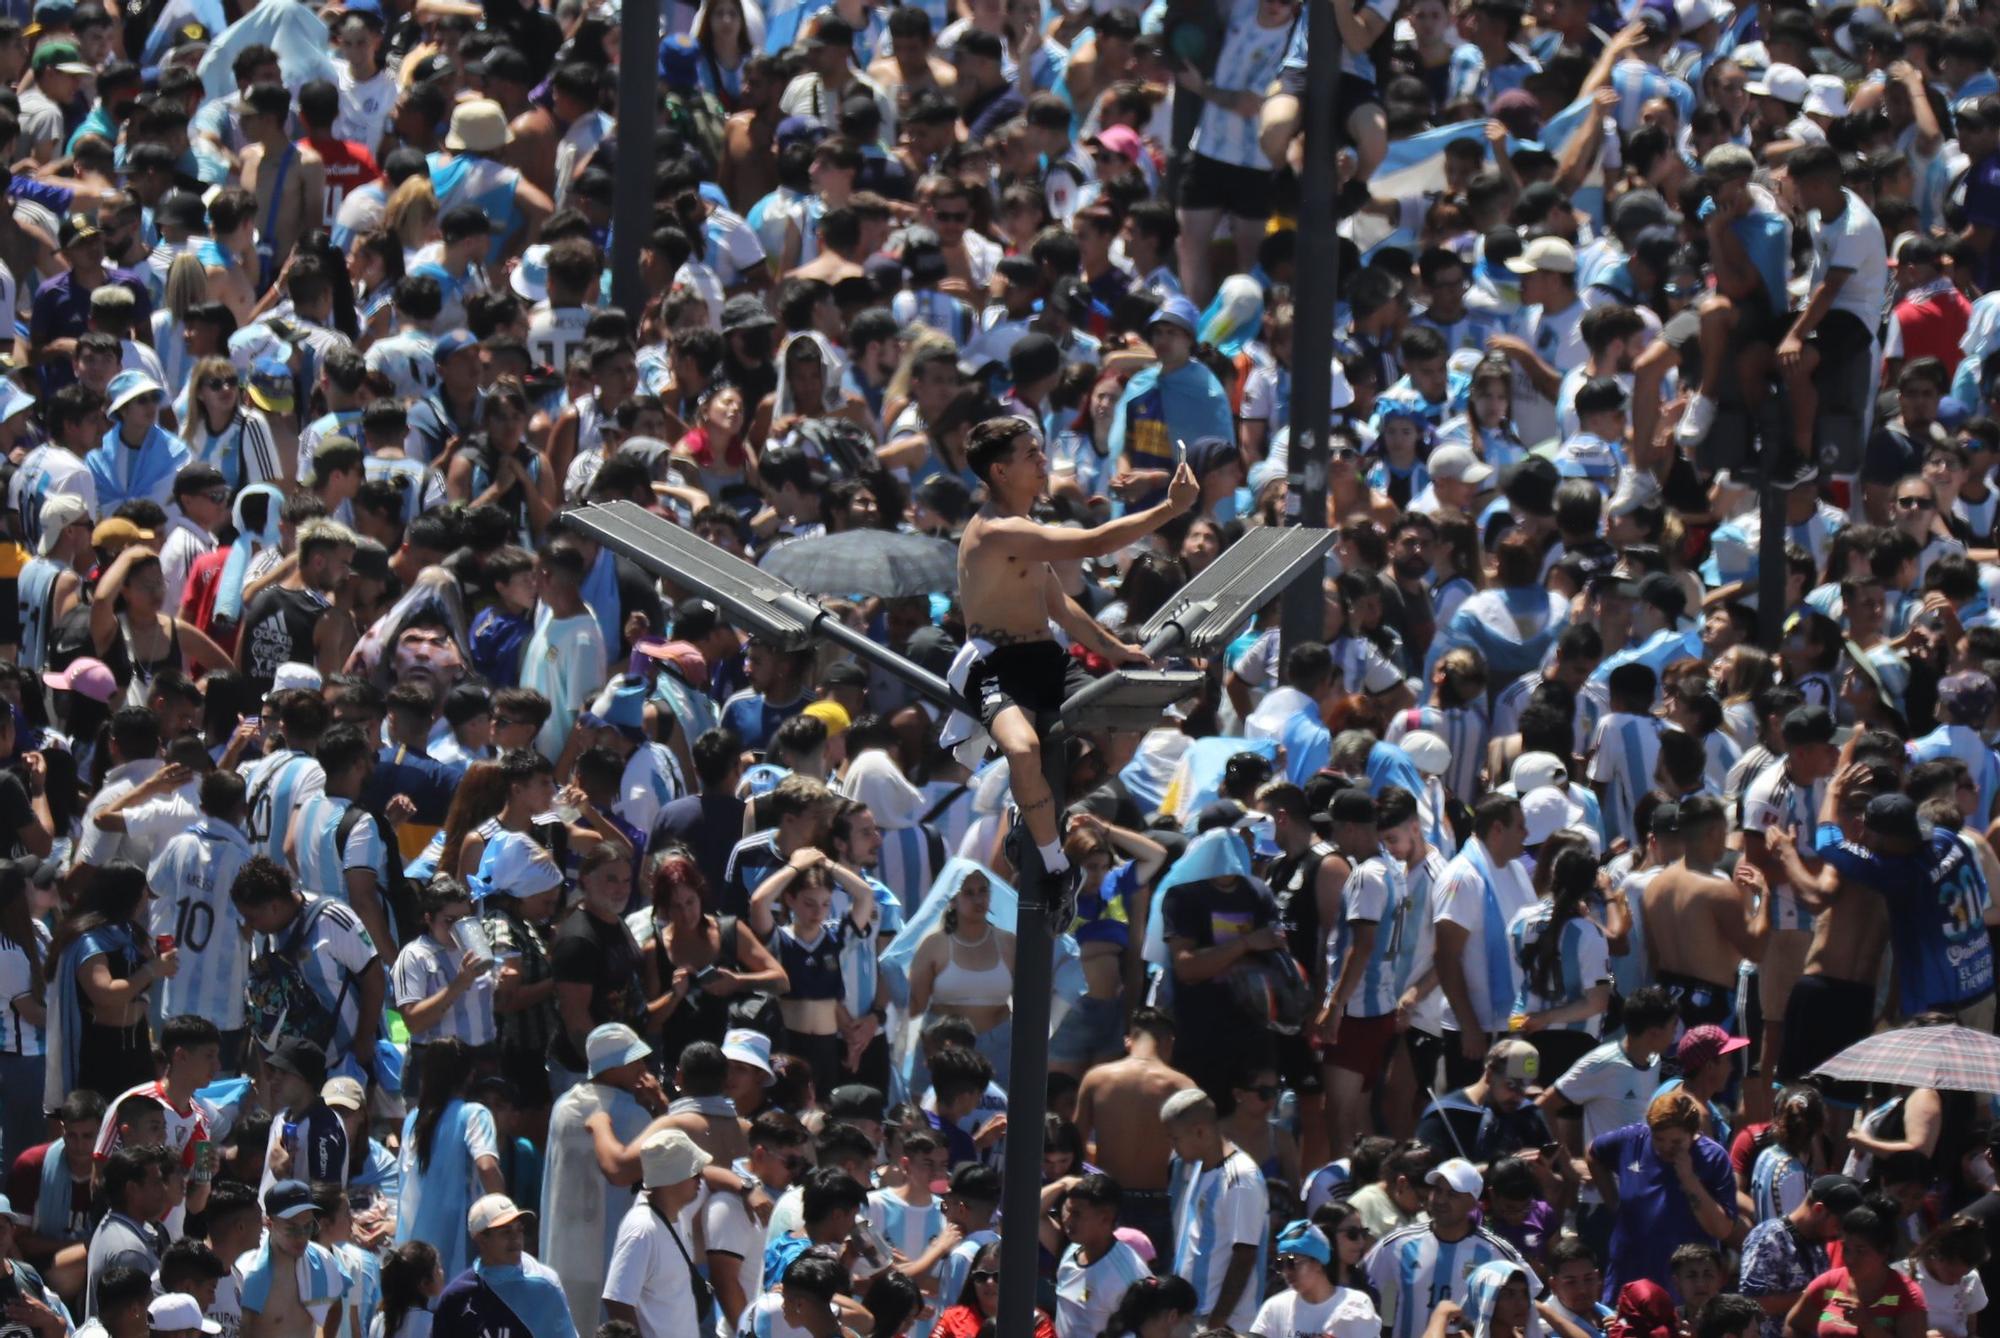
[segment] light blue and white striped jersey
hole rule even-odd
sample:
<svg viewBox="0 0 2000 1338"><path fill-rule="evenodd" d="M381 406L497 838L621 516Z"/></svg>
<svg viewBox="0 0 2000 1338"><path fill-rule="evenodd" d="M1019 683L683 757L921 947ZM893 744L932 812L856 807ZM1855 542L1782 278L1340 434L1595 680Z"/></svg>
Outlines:
<svg viewBox="0 0 2000 1338"><path fill-rule="evenodd" d="M875 891L876 915L873 934L848 933L842 936L840 952L844 1002L850 1016L859 1017L873 1007L880 972L879 945L882 935L892 936L903 927L902 909L894 893L878 879L864 873L863 877ZM836 886L832 914L837 919L846 918L853 904L845 889Z"/></svg>
<svg viewBox="0 0 2000 1338"><path fill-rule="evenodd" d="M1757 1223L1788 1214L1804 1201L1813 1177L1811 1167L1773 1142L1760 1151L1753 1165L1751 1179L1751 1193Z"/></svg>
<svg viewBox="0 0 2000 1338"><path fill-rule="evenodd" d="M1519 732L1519 717L1535 691L1547 678L1546 672L1538 671L1525 675L1502 688L1495 700L1489 737L1505 737ZM1587 753L1604 709L1602 701L1586 692L1576 694L1576 754L1583 755Z"/></svg>
<svg viewBox="0 0 2000 1338"><path fill-rule="evenodd" d="M1596 485L1607 499L1616 486L1622 464L1622 453L1619 447L1595 434L1580 431L1565 435L1551 458L1560 477L1584 479Z"/></svg>
<svg viewBox="0 0 2000 1338"><path fill-rule="evenodd" d="M1411 324L1435 330L1444 340L1448 349L1483 349L1490 335L1510 333L1512 322L1500 312L1482 309L1466 308L1460 317L1451 321L1443 321L1427 308L1412 314Z"/></svg>
<svg viewBox="0 0 2000 1338"><path fill-rule="evenodd" d="M177 974L161 982L159 1000L162 1016L194 1014L209 1018L224 1032L244 1027L249 945L241 932L242 920L229 894L237 873L254 852L246 835L234 825L206 814L185 831L168 841L147 872L154 898L149 904L149 929L155 934L173 934L182 966Z"/></svg>
<svg viewBox="0 0 2000 1338"><path fill-rule="evenodd" d="M349 902L345 875L348 870L369 870L375 873L379 888L387 888L387 850L373 816L363 812L353 822L343 849L335 849L340 825L352 801L322 794L306 802L298 811L296 847L300 885L307 891Z"/></svg>
<svg viewBox="0 0 2000 1338"><path fill-rule="evenodd" d="M1666 98L1676 106L1681 126L1688 124L1696 108L1696 100L1692 90L1684 80L1664 73L1656 67L1634 58L1618 61L1612 71L1611 86L1620 96L1614 116L1621 134L1629 136L1640 126L1642 109L1645 103L1655 98Z"/></svg>
<svg viewBox="0 0 2000 1338"><path fill-rule="evenodd" d="M333 1257L347 1281L347 1287L341 1302L353 1322L342 1328L345 1333L357 1325L365 1332L365 1327L381 1303L380 1263L377 1254L351 1243L342 1243L332 1247Z"/></svg>
<svg viewBox="0 0 2000 1338"><path fill-rule="evenodd" d="M325 773L318 761L310 755L285 748L242 767L246 783L248 816L245 831L255 852L287 866L284 844L291 819L305 802L324 793Z"/></svg>
<svg viewBox="0 0 2000 1338"><path fill-rule="evenodd" d="M1362 1265L1378 1297L1377 1307L1387 1338L1420 1338L1437 1303L1447 1299L1464 1303L1470 1274L1483 1264L1499 1258L1519 1263L1518 1255L1503 1240L1482 1227L1456 1243L1439 1240L1427 1222L1392 1231L1375 1245Z"/></svg>
<svg viewBox="0 0 2000 1338"><path fill-rule="evenodd" d="M1587 915L1576 915L1564 924L1559 941L1561 996L1545 996L1535 988L1524 965L1513 1011L1520 1013L1540 1012L1581 1000L1593 986L1611 981L1609 950L1603 932ZM1517 914L1508 927L1510 950L1517 962L1525 962L1525 953L1547 933L1553 916L1553 902L1541 901ZM1586 1033L1595 1038L1601 1034L1602 1014L1586 1021L1563 1024L1551 1029Z"/></svg>
<svg viewBox="0 0 2000 1338"><path fill-rule="evenodd" d="M1468 801L1480 793L1478 777L1485 761L1490 730L1483 707L1484 696L1472 704L1441 709L1444 720L1443 735L1450 751L1450 763L1443 776L1449 792L1462 801Z"/></svg>
<svg viewBox="0 0 2000 1338"><path fill-rule="evenodd" d="M1723 794L1726 788L1729 773L1743 752L1742 747L1726 730L1718 729L1706 736L1707 763L1705 771L1705 783L1717 795Z"/></svg>
<svg viewBox="0 0 2000 1338"><path fill-rule="evenodd" d="M46 1029L27 1022L17 1011L13 1003L15 999L35 993L28 954L20 944L0 933L0 1054L29 1057L46 1054ZM38 947L35 957L47 967L51 932L38 921L30 921Z"/></svg>
<svg viewBox="0 0 2000 1338"><path fill-rule="evenodd" d="M905 289L896 293L891 300L890 312L906 332L911 325L920 323L946 335L961 346L969 342L975 327L975 314L970 306L960 299L927 288L923 289Z"/></svg>
<svg viewBox="0 0 2000 1338"><path fill-rule="evenodd" d="M1249 1276L1254 1279L1266 1276L1269 1233L1269 1200L1264 1175L1244 1150L1232 1147L1224 1159L1211 1168L1188 1163L1175 1155L1170 1167L1170 1192L1174 1208L1175 1247L1172 1271L1194 1286L1200 1314L1213 1314L1236 1245L1255 1245L1257 1258ZM1258 1286L1245 1286L1230 1314L1213 1318L1238 1332L1247 1332L1258 1306Z"/></svg>
<svg viewBox="0 0 2000 1338"><path fill-rule="evenodd" d="M1824 780L1801 786L1790 777L1788 765L1781 762L1766 768L1747 785L1743 793L1741 831L1762 834L1772 827L1803 832L1814 832L1827 785ZM1813 927L1813 915L1799 900L1787 882L1778 881L1772 885L1771 927L1774 931L1791 930L1810 931Z"/></svg>
<svg viewBox="0 0 2000 1338"><path fill-rule="evenodd" d="M1353 924L1360 921L1376 925L1375 943L1363 968L1360 985L1348 999L1343 1017L1375 1018L1393 1012L1407 982L1414 915L1406 875L1400 862L1380 852L1354 866L1342 890L1343 920L1328 942L1326 973L1329 992L1334 987L1354 938Z"/></svg>
<svg viewBox="0 0 2000 1338"><path fill-rule="evenodd" d="M1214 88L1261 93L1277 76L1293 37L1293 23L1269 28L1259 25L1259 0L1234 0L1216 66L1207 84ZM1245 117L1215 103L1205 101L1191 148L1199 155L1225 164L1267 171L1272 165L1259 144L1256 116Z"/></svg>
<svg viewBox="0 0 2000 1338"><path fill-rule="evenodd" d="M1646 951L1645 923L1641 908L1644 889L1658 874L1662 865L1634 870L1632 852L1626 851L1606 866L1615 886L1624 893L1630 912L1625 954L1610 959L1614 984L1621 997L1628 997L1637 990L1651 983L1651 970Z"/></svg>
<svg viewBox="0 0 2000 1338"><path fill-rule="evenodd" d="M456 943L446 947L428 934L418 935L403 947L394 964L391 1002L401 1011L437 995L458 978L462 953ZM474 1047L488 1044L497 1038L493 1006L494 983L491 973L481 972L476 980L451 1003L434 1029L412 1035L413 1046L455 1037Z"/></svg>
<svg viewBox="0 0 2000 1338"><path fill-rule="evenodd" d="M934 865L927 827L915 825L893 830L881 829L882 846L875 872L896 901L900 924L901 907L921 905L939 871ZM954 848L948 841L944 847L947 854Z"/></svg>
<svg viewBox="0 0 2000 1338"><path fill-rule="evenodd" d="M1340 68L1343 74L1351 75L1374 84L1379 81L1381 72L1376 69L1369 50L1352 48L1343 42L1340 47ZM1284 64L1287 69L1303 70L1309 68L1307 23L1302 21L1296 25L1296 35ZM1356 8L1356 19L1371 11L1393 27L1397 6L1394 0L1366 0Z"/></svg>
<svg viewBox="0 0 2000 1338"><path fill-rule="evenodd" d="M1129 1243L1116 1239L1110 1249L1100 1258L1086 1266L1081 1259L1081 1247L1072 1243L1063 1253L1057 1269L1055 1327L1058 1338L1099 1338L1111 1315L1132 1285L1152 1276L1150 1268Z"/></svg>
<svg viewBox="0 0 2000 1338"><path fill-rule="evenodd" d="M1510 58L1497 67L1489 68L1482 50L1470 43L1462 43L1452 53L1447 72L1447 102L1468 98L1488 102L1504 92L1521 87L1527 76L1540 70L1540 65L1524 47L1511 43L1507 49Z"/></svg>
<svg viewBox="0 0 2000 1338"><path fill-rule="evenodd" d="M793 1325L783 1317L783 1294L778 1291L767 1291L744 1309L735 1331L738 1338L810 1338L806 1331Z"/></svg>
<svg viewBox="0 0 2000 1338"><path fill-rule="evenodd" d="M1633 813L1639 799L1650 789L1659 751L1660 722L1653 717L1611 712L1601 718L1594 738L1588 770L1588 779L1607 785L1604 808L1607 838L1614 840L1622 835L1629 844L1637 841L1637 833Z"/></svg>
<svg viewBox="0 0 2000 1338"><path fill-rule="evenodd" d="M53 625L55 592L63 567L50 560L39 556L30 559L23 567L17 579L17 600L20 632L18 648L19 664L37 673L46 667L48 638Z"/></svg>
<svg viewBox="0 0 2000 1338"><path fill-rule="evenodd" d="M941 1205L934 1196L930 1203L920 1206L911 1205L894 1189L877 1189L868 1194L870 1220L889 1246L909 1258L917 1258L943 1230L944 1222Z"/></svg>

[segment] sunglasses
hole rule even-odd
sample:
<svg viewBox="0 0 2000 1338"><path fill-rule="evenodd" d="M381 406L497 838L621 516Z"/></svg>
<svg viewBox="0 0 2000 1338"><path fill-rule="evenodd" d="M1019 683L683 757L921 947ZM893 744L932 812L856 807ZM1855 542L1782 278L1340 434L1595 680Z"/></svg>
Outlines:
<svg viewBox="0 0 2000 1338"><path fill-rule="evenodd" d="M1896 506L1902 510L1928 510L1934 508L1935 502L1931 499L1914 496L1905 496L1896 498Z"/></svg>
<svg viewBox="0 0 2000 1338"><path fill-rule="evenodd" d="M498 727L507 727L526 726L533 723L525 719L495 715L494 724Z"/></svg>
<svg viewBox="0 0 2000 1338"><path fill-rule="evenodd" d="M976 1270L969 1274L970 1281L976 1285L994 1284L998 1282L999 1272L994 1270Z"/></svg>
<svg viewBox="0 0 2000 1338"><path fill-rule="evenodd" d="M938 222L966 223L970 221L971 215L969 211L934 211L934 216Z"/></svg>
<svg viewBox="0 0 2000 1338"><path fill-rule="evenodd" d="M1302 1260L1302 1256L1289 1255L1280 1257L1277 1261L1277 1266L1282 1270L1289 1270L1297 1266Z"/></svg>
<svg viewBox="0 0 2000 1338"><path fill-rule="evenodd" d="M794 1154L783 1157L783 1164L789 1174L795 1177L800 1176L811 1169L813 1164L811 1160L803 1155Z"/></svg>
<svg viewBox="0 0 2000 1338"><path fill-rule="evenodd" d="M203 390L216 391L220 390L234 392L239 388L240 384L239 380L235 378L220 378L213 377L203 380Z"/></svg>

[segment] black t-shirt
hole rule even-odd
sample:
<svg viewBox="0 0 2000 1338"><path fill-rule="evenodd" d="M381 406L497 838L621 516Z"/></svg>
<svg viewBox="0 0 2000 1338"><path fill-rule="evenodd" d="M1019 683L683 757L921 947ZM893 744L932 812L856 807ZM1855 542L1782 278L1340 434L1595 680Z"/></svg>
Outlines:
<svg viewBox="0 0 2000 1338"><path fill-rule="evenodd" d="M1208 881L1182 884L1169 890L1161 910L1166 937L1187 939L1202 949L1237 939L1276 922L1276 907L1270 896L1256 885L1240 879L1230 888ZM1183 1042L1191 1031L1207 1037L1239 1032L1245 1026L1262 1026L1262 1020L1248 1019L1237 1006L1225 973L1211 980L1195 984L1174 981L1174 1001L1177 1025Z"/></svg>
<svg viewBox="0 0 2000 1338"><path fill-rule="evenodd" d="M593 1025L619 1021L638 1027L642 1021L645 1002L640 950L622 921L601 922L580 904L565 918L552 939L550 954L552 976L558 983L587 983L591 986L590 1015ZM551 1043L551 1053L561 1065L575 1072L586 1072L586 1057L576 1051L565 1030L559 1027Z"/></svg>
<svg viewBox="0 0 2000 1338"><path fill-rule="evenodd" d="M36 822L26 784L12 770L0 770L0 849L10 859L28 853L21 842L18 834L22 828Z"/></svg>
<svg viewBox="0 0 2000 1338"><path fill-rule="evenodd" d="M680 843L689 849L710 887L724 886L729 856L742 829L745 802L731 794L715 793L678 798L663 806L656 820L647 849L657 852L669 844Z"/></svg>
<svg viewBox="0 0 2000 1338"><path fill-rule="evenodd" d="M1929 444L1928 434L1921 439L1914 438L1899 421L1876 428L1868 440L1863 461L1862 476L1865 483L1892 486L1904 477L1921 472L1923 454Z"/></svg>

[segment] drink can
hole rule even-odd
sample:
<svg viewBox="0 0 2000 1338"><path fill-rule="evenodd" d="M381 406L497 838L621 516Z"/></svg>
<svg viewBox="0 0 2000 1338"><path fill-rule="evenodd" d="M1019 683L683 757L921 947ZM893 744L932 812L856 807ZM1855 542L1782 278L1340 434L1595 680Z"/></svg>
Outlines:
<svg viewBox="0 0 2000 1338"><path fill-rule="evenodd" d="M176 943L176 937L171 934L160 934L155 936L156 953L162 956L174 950Z"/></svg>

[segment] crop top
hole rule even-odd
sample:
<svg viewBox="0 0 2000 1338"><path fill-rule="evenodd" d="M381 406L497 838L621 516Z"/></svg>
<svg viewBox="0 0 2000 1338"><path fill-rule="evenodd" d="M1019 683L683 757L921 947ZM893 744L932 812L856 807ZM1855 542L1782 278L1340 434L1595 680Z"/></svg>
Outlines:
<svg viewBox="0 0 2000 1338"><path fill-rule="evenodd" d="M815 942L808 944L797 938L790 926L780 927L772 936L770 947L787 974L789 987L783 997L792 1000L838 1000L844 996L843 979L840 958L846 924L844 918L841 922L825 924Z"/></svg>
<svg viewBox="0 0 2000 1338"><path fill-rule="evenodd" d="M956 935L946 931L947 959L933 984L932 1003L948 1007L985 1007L1006 1005L1011 1002L1013 979L1012 972L1002 960L987 968L973 969L959 965L955 957ZM993 931L989 925L988 936L990 940Z"/></svg>

